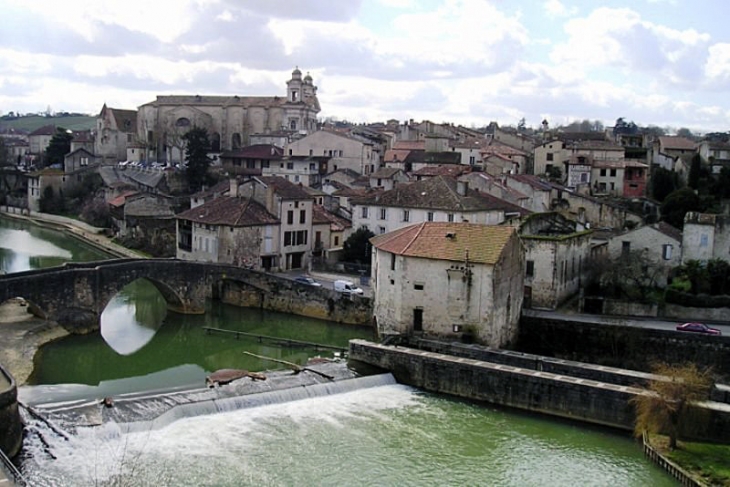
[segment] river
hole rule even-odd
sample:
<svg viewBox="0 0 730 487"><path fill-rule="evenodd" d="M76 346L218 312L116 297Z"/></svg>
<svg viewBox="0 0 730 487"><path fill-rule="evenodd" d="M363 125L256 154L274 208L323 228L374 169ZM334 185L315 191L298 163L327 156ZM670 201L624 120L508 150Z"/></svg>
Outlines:
<svg viewBox="0 0 730 487"><path fill-rule="evenodd" d="M162 428L141 433L125 433L114 423L94 428L80 428L66 440L45 432L46 446L35 436L29 435L20 459L22 471L36 485L273 485L393 485L646 486L676 485L673 480L644 458L639 445L627 435L608 430L466 402L390 383L338 394L282 402L229 412L183 418ZM166 312L164 303L150 283L141 280L124 289L103 312L100 334L69 337L41 348L30 383L19 391L21 399L31 404L76 400L177 387L202 387L205 375L219 368L267 369L273 366L243 355L245 351L301 363L319 351L260 345L254 341L204 333L203 325L344 346L349 338L368 337L371 330L212 303L204 316L184 316ZM0 219L0 253L5 270L15 271L58 264L70 260L94 260L100 258L77 241L36 227ZM4 230L13 230L12 245L6 245ZM38 256L30 249L44 249Z"/></svg>

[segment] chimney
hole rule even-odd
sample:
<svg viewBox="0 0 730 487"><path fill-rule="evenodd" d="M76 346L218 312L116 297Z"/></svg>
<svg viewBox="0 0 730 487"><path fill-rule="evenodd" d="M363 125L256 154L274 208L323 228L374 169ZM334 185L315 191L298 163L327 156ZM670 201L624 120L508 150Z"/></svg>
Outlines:
<svg viewBox="0 0 730 487"><path fill-rule="evenodd" d="M457 181L457 193L462 196L466 196L468 189L468 182L464 181Z"/></svg>
<svg viewBox="0 0 730 487"><path fill-rule="evenodd" d="M230 183L229 196L232 197L238 197L238 182L236 178L232 178L230 179Z"/></svg>

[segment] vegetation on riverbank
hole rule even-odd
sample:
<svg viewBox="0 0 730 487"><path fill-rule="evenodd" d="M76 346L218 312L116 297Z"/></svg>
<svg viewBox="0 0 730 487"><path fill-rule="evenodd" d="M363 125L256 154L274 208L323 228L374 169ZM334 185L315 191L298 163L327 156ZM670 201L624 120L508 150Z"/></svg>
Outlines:
<svg viewBox="0 0 730 487"><path fill-rule="evenodd" d="M669 449L669 438L661 435L651 435L651 444L657 451L689 473L696 479L709 486L730 486L730 445L726 445L680 441L674 450Z"/></svg>

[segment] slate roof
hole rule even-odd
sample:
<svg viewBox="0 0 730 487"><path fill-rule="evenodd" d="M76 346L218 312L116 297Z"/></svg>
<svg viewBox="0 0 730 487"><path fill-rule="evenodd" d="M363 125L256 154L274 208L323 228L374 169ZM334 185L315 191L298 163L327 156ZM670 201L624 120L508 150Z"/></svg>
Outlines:
<svg viewBox="0 0 730 487"><path fill-rule="evenodd" d="M137 128L137 110L116 109L112 108L112 113L114 117L116 125L118 130L125 132L132 133L136 132Z"/></svg>
<svg viewBox="0 0 730 487"><path fill-rule="evenodd" d="M411 175L415 177L420 176L434 177L435 176L444 176L457 177L465 173L470 171L470 167L461 165L431 165L429 166L425 166L418 170L411 173Z"/></svg>
<svg viewBox="0 0 730 487"><path fill-rule="evenodd" d="M665 222L661 221L660 222L650 225L653 228L663 234L671 238L680 242L682 241L682 231Z"/></svg>
<svg viewBox="0 0 730 487"><path fill-rule="evenodd" d="M255 144L236 150L222 152L220 156L222 158L237 159L250 159L273 160L277 160L283 158L283 149L279 147L269 144Z"/></svg>
<svg viewBox="0 0 730 487"><path fill-rule="evenodd" d="M330 224L330 228L336 230L342 230L352 227L352 222L349 220L340 216L330 212L321 205L313 205L313 224Z"/></svg>
<svg viewBox="0 0 730 487"><path fill-rule="evenodd" d="M157 187L160 181L164 179L163 171L148 171L143 169L134 168L125 170L125 176L131 180L151 188Z"/></svg>
<svg viewBox="0 0 730 487"><path fill-rule="evenodd" d="M272 187L278 196L285 200L298 200L313 199L313 196L306 191L301 184L296 184L289 181L284 178L276 176L264 176L256 178L268 187Z"/></svg>
<svg viewBox="0 0 730 487"><path fill-rule="evenodd" d="M543 191L551 191L553 187L551 184L545 181L534 175L522 174L515 174L513 175L508 175L508 177L522 183L529 185L535 189Z"/></svg>
<svg viewBox="0 0 730 487"><path fill-rule="evenodd" d="M177 215L177 219L212 225L234 226L238 227L260 225L278 224L279 220L268 212L264 206L252 199L229 197L219 197L194 208L185 211Z"/></svg>
<svg viewBox="0 0 730 487"><path fill-rule="evenodd" d="M468 261L474 263L493 265L497 263L502 255L506 246L516 231L515 227L507 226L496 226L467 223L445 222L424 222L419 224L409 226L369 239L373 246L380 250L403 256L460 262Z"/></svg>
<svg viewBox="0 0 730 487"><path fill-rule="evenodd" d="M46 125L41 127L40 127L30 133L29 136L32 136L53 135L56 133L56 129L55 125Z"/></svg>
<svg viewBox="0 0 730 487"><path fill-rule="evenodd" d="M392 190L376 193L366 197L355 199L353 204L407 208L415 208L436 209L448 211L503 211L523 215L531 213L520 207L490 195L468 188L465 196L460 195L457 190L457 182L454 178L441 176L437 176L408 184L398 186Z"/></svg>
<svg viewBox="0 0 730 487"><path fill-rule="evenodd" d="M215 197L221 195L230 190L230 180L226 180L217 183L213 186L209 188L203 189L190 196L193 198L202 199L206 199L211 197Z"/></svg>
<svg viewBox="0 0 730 487"><path fill-rule="evenodd" d="M392 177L399 172L403 171L399 168L382 168L377 171L369 175L370 178L377 178L388 179Z"/></svg>
<svg viewBox="0 0 730 487"><path fill-rule="evenodd" d="M457 165L461 163L461 152L455 152L445 151L440 152L424 151L410 151L403 162L410 163L444 164L453 164Z"/></svg>
<svg viewBox="0 0 730 487"><path fill-rule="evenodd" d="M695 143L687 138L679 136L660 136L658 139L661 147L666 150L695 150Z"/></svg>
<svg viewBox="0 0 730 487"><path fill-rule="evenodd" d="M156 97L156 100L145 104L156 106L164 105L215 106L263 107L272 108L288 104L306 104L312 106L317 106L318 104L316 96L305 98L298 102L290 103L286 97L278 96L240 96L236 95L230 96L225 95L221 96L215 95L161 95Z"/></svg>

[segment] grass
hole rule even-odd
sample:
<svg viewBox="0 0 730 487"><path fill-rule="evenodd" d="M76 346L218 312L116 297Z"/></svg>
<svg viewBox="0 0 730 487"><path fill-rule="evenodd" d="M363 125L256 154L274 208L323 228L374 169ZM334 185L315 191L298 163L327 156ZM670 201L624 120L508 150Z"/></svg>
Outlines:
<svg viewBox="0 0 730 487"><path fill-rule="evenodd" d="M662 454L698 479L711 486L730 486L730 445L679 441L677 450L671 451L667 448L668 438L652 434L651 441L652 445Z"/></svg>
<svg viewBox="0 0 730 487"><path fill-rule="evenodd" d="M12 128L16 130L31 132L43 126L49 125L53 125L71 130L89 130L95 127L96 123L96 116L90 116L51 117L47 118L42 116L27 116L12 120L0 120L0 126L4 128Z"/></svg>

